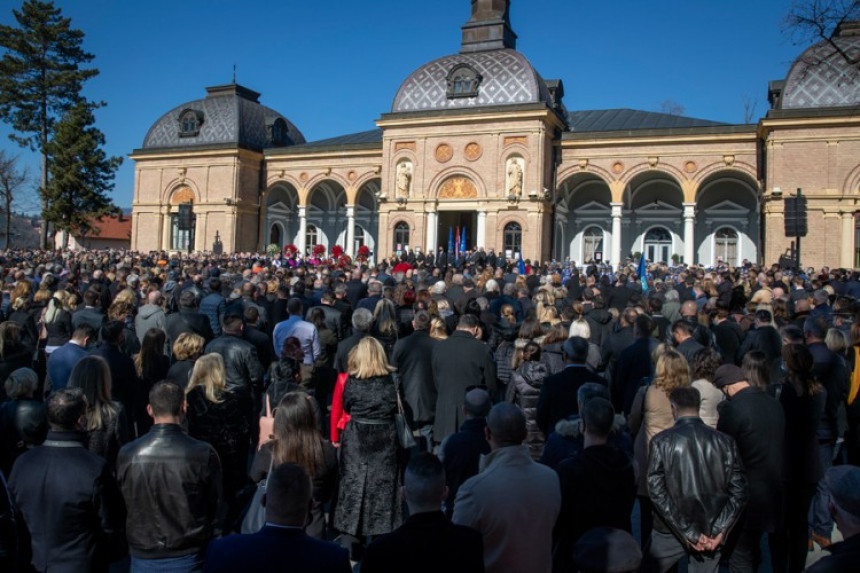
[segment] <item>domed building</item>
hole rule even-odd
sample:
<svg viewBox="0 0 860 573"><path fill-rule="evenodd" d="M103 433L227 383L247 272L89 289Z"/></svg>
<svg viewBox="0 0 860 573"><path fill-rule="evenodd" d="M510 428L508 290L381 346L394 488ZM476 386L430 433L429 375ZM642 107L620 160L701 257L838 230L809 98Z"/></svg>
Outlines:
<svg viewBox="0 0 860 573"><path fill-rule="evenodd" d="M137 162L132 249L252 251L294 243L302 252L337 244L353 255L364 244L379 258L406 248L426 250L447 249L451 233L458 228L468 249L479 246L529 258L616 262L641 252L651 261L717 262L774 261L790 246L783 227L783 197L801 187L809 202L809 230L816 240L803 242L804 260L834 266L854 266L856 196L860 182L860 90L857 73L828 42L811 47L797 60L784 81L770 83L771 111L756 124L737 125L630 109L567 111L562 80L544 78L517 49L506 0L472 0L472 15L463 27L460 52L423 64L405 79L394 96L392 107L376 121L377 129L309 143L286 118L258 103L259 94L237 85L209 88L206 98L177 107L156 122L132 157ZM844 24L832 41L846 54L856 56L860 43L856 27Z"/></svg>

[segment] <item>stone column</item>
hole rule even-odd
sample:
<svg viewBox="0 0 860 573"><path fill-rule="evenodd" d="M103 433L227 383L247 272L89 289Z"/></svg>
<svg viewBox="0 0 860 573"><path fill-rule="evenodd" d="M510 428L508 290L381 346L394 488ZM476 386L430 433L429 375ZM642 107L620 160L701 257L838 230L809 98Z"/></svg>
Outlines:
<svg viewBox="0 0 860 573"><path fill-rule="evenodd" d="M477 242L476 247L482 247L487 248L486 241L486 221L487 215L486 210L479 210L477 214L477 236L476 240Z"/></svg>
<svg viewBox="0 0 860 573"><path fill-rule="evenodd" d="M426 253L435 253L437 248L438 232L438 216L436 210L428 210L426 213Z"/></svg>
<svg viewBox="0 0 860 573"><path fill-rule="evenodd" d="M842 247L841 260L841 266L845 268L853 268L855 265L855 250L857 246L855 243L855 225L854 214L850 212L841 212L842 222L842 236L841 243Z"/></svg>
<svg viewBox="0 0 860 573"><path fill-rule="evenodd" d="M684 263L690 265L694 263L695 255L695 246L694 242L695 232L695 203L683 203L684 232Z"/></svg>
<svg viewBox="0 0 860 573"><path fill-rule="evenodd" d="M354 248L355 240L355 209L354 205L346 205L347 224L345 253L351 257L355 256Z"/></svg>
<svg viewBox="0 0 860 573"><path fill-rule="evenodd" d="M611 257L611 263L616 267L620 264L621 256L621 247L622 243L621 238L621 224L623 203L620 202L616 203L610 203L611 208L612 226Z"/></svg>
<svg viewBox="0 0 860 573"><path fill-rule="evenodd" d="M306 255L306 233L307 229L306 212L306 206L298 206L299 230L299 234L297 247L300 255L304 258Z"/></svg>
<svg viewBox="0 0 860 573"><path fill-rule="evenodd" d="M161 248L164 250L169 250L171 246L171 228L170 207L169 205L162 210L161 221L162 219L162 237Z"/></svg>

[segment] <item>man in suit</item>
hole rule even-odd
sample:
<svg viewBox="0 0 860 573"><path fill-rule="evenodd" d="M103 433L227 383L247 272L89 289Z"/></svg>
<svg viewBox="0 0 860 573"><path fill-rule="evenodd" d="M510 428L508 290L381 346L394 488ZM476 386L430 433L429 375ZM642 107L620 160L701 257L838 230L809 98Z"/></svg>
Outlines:
<svg viewBox="0 0 860 573"><path fill-rule="evenodd" d="M651 318L644 314L636 317L633 328L635 341L620 353L612 379L611 386L612 405L618 410L628 416L638 388L653 374L652 367L651 354L657 345L657 341L652 337L654 323Z"/></svg>
<svg viewBox="0 0 860 573"><path fill-rule="evenodd" d="M418 311L412 322L414 330L409 336L399 339L394 347L392 355L392 365L398 368L401 390L411 427L418 430L425 439L428 452L433 450L433 422L436 408L437 392L433 376L432 355L438 341L429 336L431 316L425 311Z"/></svg>
<svg viewBox="0 0 860 573"><path fill-rule="evenodd" d="M484 541L484 566L487 573L518 573L532 571L551 571L552 532L559 513L561 495L558 477L554 471L532 460L528 449L523 443L527 435L525 416L517 406L509 403L500 403L493 407L487 419L486 435L492 450L482 461L480 472L462 484L455 500L453 522L480 530Z"/></svg>
<svg viewBox="0 0 860 573"><path fill-rule="evenodd" d="M697 352L704 348L694 337L695 327L688 322L682 319L675 322L672 327L671 332L676 350L687 360L688 364L692 363L694 357Z"/></svg>
<svg viewBox="0 0 860 573"><path fill-rule="evenodd" d="M209 573L244 571L282 571L288 566L289 571L321 573L351 573L348 551L334 544L310 537L304 531L312 498L311 480L303 468L295 464L282 464L273 468L267 479L266 493L262 500L266 511L266 521L264 527L257 533L242 535L231 535L210 542L206 554L203 571Z"/></svg>
<svg viewBox="0 0 860 573"><path fill-rule="evenodd" d="M350 280L346 282L346 293L345 297L352 309L356 309L359 301L367 297L368 293L367 285L362 280L362 272L358 266L353 272Z"/></svg>
<svg viewBox="0 0 860 573"><path fill-rule="evenodd" d="M750 385L743 371L735 365L721 365L714 375L713 384L724 392L729 399L721 404L717 429L735 439L749 488L749 502L743 515L732 534L730 564L732 570L754 571L759 566L756 562L760 540L764 532L769 533L771 543L777 542L774 534L784 525L782 479L784 468L783 461L785 421L782 405L762 389Z"/></svg>
<svg viewBox="0 0 860 573"><path fill-rule="evenodd" d="M450 436L440 445L438 455L443 464L449 493L446 502L446 514L450 517L453 513L454 502L458 489L465 481L478 473L481 457L490 453L490 446L485 437L486 419L493 403L486 389L474 388L466 393L463 406L465 420L457 433Z"/></svg>
<svg viewBox="0 0 860 573"><path fill-rule="evenodd" d="M547 378L541 387L536 412L536 422L546 437L552 432L558 421L579 413L577 398L578 389L587 382L593 382L603 385L607 384L603 378L589 370L586 365L588 353L588 341L582 337L574 336L565 341L562 347L562 353L567 365L563 370Z"/></svg>
<svg viewBox="0 0 860 573"><path fill-rule="evenodd" d="M457 431L463 420L461 407L466 388L471 385L485 385L492 396L496 391L496 363L489 347L477 338L478 328L478 319L473 315L467 314L460 317L455 332L445 340L437 344L432 352L432 365L434 382L438 393L434 421L434 440L440 442Z"/></svg>
<svg viewBox="0 0 860 573"><path fill-rule="evenodd" d="M197 311L197 299L194 292L190 290L184 290L179 297L179 311L168 315L165 324L165 330L168 345L172 349L173 344L181 334L186 332L201 335L207 344L214 338L209 318Z"/></svg>
<svg viewBox="0 0 860 573"><path fill-rule="evenodd" d="M72 325L76 330L80 325L85 323L90 325L96 332L100 329L105 320L105 315L101 311L99 305L99 299L100 295L94 290L89 290L84 294L83 299L85 304L84 308L77 311L72 315Z"/></svg>
<svg viewBox="0 0 860 573"><path fill-rule="evenodd" d="M385 573L406 568L412 573L462 572L479 573L484 571L482 536L479 532L469 527L452 524L440 509L441 502L446 498L448 493L442 464L433 454L423 453L412 458L407 467L401 492L408 506L410 516L403 525L392 533L378 537L368 546L361 568L362 573Z"/></svg>
<svg viewBox="0 0 860 573"><path fill-rule="evenodd" d="M46 390L52 392L66 387L72 370L78 361L89 354L87 346L96 333L88 323L82 323L75 330L70 341L58 348L48 356Z"/></svg>
<svg viewBox="0 0 860 573"><path fill-rule="evenodd" d="M625 308L619 318L619 326L618 330L610 334L602 344L601 361L601 369L607 370L607 377L610 381L614 374L617 362L622 352L635 341L633 327L635 320L638 315L636 310L632 308Z"/></svg>
<svg viewBox="0 0 860 573"><path fill-rule="evenodd" d="M326 327L336 335L338 342L344 339L346 335L348 323L344 320L343 313L335 307L335 295L327 290L321 296L319 308L321 308L324 314ZM308 309L304 320L310 320L310 313L312 309Z"/></svg>

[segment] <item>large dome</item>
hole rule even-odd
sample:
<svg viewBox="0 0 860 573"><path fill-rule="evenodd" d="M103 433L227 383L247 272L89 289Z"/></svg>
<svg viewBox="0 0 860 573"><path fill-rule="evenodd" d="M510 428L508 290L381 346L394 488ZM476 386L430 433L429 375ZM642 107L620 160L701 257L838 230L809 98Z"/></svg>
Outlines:
<svg viewBox="0 0 860 573"><path fill-rule="evenodd" d="M493 50L457 54L439 58L420 67L405 80L396 94L391 112L406 112L545 102L549 101L549 94L545 82L522 54L512 49L497 49ZM449 81L452 72L464 68L469 68L478 74L476 93L473 97L451 97Z"/></svg>
<svg viewBox="0 0 860 573"><path fill-rule="evenodd" d="M260 94L236 84L207 88L207 97L178 106L164 115L149 129L143 144L143 149L194 147L202 147L220 145L235 145L257 150L273 147L280 147L304 143L304 135L283 115L257 102Z"/></svg>
<svg viewBox="0 0 860 573"><path fill-rule="evenodd" d="M857 29L857 22L849 26L845 25L832 39L838 50L826 40L809 48L794 62L786 79L781 101L781 109L793 109L839 107L848 107L860 105L860 69L846 60L850 59L856 61L860 55L860 36Z"/></svg>

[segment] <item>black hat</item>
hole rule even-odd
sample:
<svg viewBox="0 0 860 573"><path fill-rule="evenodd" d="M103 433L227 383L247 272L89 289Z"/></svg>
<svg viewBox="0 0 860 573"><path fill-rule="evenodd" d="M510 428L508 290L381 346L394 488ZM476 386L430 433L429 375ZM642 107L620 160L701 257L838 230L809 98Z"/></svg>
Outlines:
<svg viewBox="0 0 860 573"><path fill-rule="evenodd" d="M713 383L716 388L721 388L740 382L747 381L747 376L740 367L730 364L724 364L717 369L714 375Z"/></svg>

